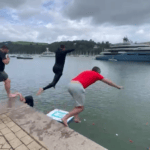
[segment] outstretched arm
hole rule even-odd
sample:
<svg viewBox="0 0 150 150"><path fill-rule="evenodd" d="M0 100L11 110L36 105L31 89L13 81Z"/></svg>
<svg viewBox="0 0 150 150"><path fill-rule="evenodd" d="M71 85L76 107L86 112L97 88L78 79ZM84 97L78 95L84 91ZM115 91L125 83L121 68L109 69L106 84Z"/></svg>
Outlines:
<svg viewBox="0 0 150 150"><path fill-rule="evenodd" d="M22 94L17 92L16 95L18 95L20 97L20 101L26 102L24 101L26 101Z"/></svg>
<svg viewBox="0 0 150 150"><path fill-rule="evenodd" d="M105 78L104 77L101 81L105 83L118 89L123 89L123 87L121 86L119 86L112 82L112 81Z"/></svg>
<svg viewBox="0 0 150 150"><path fill-rule="evenodd" d="M69 53L75 50L76 49L72 49L70 50L66 50L63 52L68 53Z"/></svg>

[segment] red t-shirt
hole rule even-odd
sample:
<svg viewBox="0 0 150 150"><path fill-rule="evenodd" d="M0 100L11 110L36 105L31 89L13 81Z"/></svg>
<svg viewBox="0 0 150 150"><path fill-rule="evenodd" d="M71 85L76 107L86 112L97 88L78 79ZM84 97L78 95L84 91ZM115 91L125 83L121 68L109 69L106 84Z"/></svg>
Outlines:
<svg viewBox="0 0 150 150"><path fill-rule="evenodd" d="M90 85L94 83L98 80L102 80L104 77L100 74L94 71L88 70L90 71L85 71L79 74L79 75L72 79L72 81L78 81L83 85L84 89L88 87Z"/></svg>

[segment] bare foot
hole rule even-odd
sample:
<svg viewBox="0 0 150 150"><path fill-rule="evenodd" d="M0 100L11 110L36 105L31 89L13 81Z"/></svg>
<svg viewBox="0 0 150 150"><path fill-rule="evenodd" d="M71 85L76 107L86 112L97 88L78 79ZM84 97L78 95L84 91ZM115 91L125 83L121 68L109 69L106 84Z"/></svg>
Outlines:
<svg viewBox="0 0 150 150"><path fill-rule="evenodd" d="M74 121L76 123L80 123L81 122L79 118L75 118Z"/></svg>
<svg viewBox="0 0 150 150"><path fill-rule="evenodd" d="M41 88L40 88L36 95L40 95L44 90Z"/></svg>
<svg viewBox="0 0 150 150"><path fill-rule="evenodd" d="M63 123L66 127L68 127L67 121L68 120L63 118L61 119Z"/></svg>
<svg viewBox="0 0 150 150"><path fill-rule="evenodd" d="M74 115L74 122L79 123L81 122L79 116L78 115Z"/></svg>
<svg viewBox="0 0 150 150"><path fill-rule="evenodd" d="M10 98L18 97L17 96L17 94L11 94L11 93L7 96Z"/></svg>

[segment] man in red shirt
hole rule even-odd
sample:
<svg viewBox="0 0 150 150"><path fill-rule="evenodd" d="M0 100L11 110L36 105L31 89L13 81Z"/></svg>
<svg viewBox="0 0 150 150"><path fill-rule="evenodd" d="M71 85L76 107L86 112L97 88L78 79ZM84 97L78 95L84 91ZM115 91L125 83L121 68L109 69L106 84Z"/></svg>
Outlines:
<svg viewBox="0 0 150 150"><path fill-rule="evenodd" d="M92 70L90 70L84 71L77 76L78 77L73 78L69 84L68 89L69 92L75 101L76 105L74 109L62 118L62 122L63 122L65 126L68 126L67 121L68 118L72 116L75 116L74 121L78 123L79 122L80 122L78 115L78 114L84 110L85 93L85 89L92 84L99 80L105 83L118 89L122 89L124 87L117 85L111 81L103 77L100 73L101 72L99 67L93 67Z"/></svg>

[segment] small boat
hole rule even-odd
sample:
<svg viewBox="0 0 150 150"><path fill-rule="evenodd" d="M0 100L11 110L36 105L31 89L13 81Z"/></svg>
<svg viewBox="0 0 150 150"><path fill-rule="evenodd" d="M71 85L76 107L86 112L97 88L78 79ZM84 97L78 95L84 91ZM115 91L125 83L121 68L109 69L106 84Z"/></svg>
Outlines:
<svg viewBox="0 0 150 150"><path fill-rule="evenodd" d="M32 59L34 58L29 55L19 55L18 54L17 59Z"/></svg>
<svg viewBox="0 0 150 150"><path fill-rule="evenodd" d="M16 57L16 55L10 55L10 57Z"/></svg>
<svg viewBox="0 0 150 150"><path fill-rule="evenodd" d="M50 49L46 48L46 51L42 53L39 57L55 57L55 53L48 50Z"/></svg>

